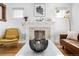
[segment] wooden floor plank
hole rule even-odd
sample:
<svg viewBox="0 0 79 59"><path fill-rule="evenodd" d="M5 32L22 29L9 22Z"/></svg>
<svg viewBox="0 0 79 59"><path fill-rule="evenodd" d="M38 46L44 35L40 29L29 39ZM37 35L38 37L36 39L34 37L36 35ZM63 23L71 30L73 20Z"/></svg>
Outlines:
<svg viewBox="0 0 79 59"><path fill-rule="evenodd" d="M0 46L0 56L13 56L21 49L24 44L19 43L17 47L7 47L7 48L5 47L1 48Z"/></svg>

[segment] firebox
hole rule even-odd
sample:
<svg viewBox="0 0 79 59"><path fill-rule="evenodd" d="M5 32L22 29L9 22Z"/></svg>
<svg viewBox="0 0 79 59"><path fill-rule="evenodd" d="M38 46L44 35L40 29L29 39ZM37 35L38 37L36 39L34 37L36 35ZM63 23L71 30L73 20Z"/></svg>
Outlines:
<svg viewBox="0 0 79 59"><path fill-rule="evenodd" d="M43 30L35 30L34 33L34 38L38 40L45 39L45 31Z"/></svg>

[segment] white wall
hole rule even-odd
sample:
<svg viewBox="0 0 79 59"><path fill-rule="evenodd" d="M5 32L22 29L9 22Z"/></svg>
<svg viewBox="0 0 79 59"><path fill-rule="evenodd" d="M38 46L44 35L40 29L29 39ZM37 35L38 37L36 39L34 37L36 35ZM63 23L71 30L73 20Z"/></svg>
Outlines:
<svg viewBox="0 0 79 59"><path fill-rule="evenodd" d="M8 28L8 27L16 27L19 28L21 30L21 32L23 32L24 34L25 30L24 29L26 29L22 26L22 22L24 19L15 19L13 18L13 13L12 13L13 12L13 8L24 8L24 16L27 16L30 17L32 15L32 12L31 9L33 9L31 8L32 5L31 4L25 4L23 3L23 4L19 4L19 3L16 4L16 3L14 4L14 3L10 3L5 5L7 5L7 10L6 11L7 13L6 13L7 22L2 22L0 21L0 37L4 32L5 31L5 28ZM30 5L31 5L31 6Z"/></svg>
<svg viewBox="0 0 79 59"><path fill-rule="evenodd" d="M46 18L47 17L51 17L54 22L55 20L54 28L55 32L59 32L64 31L64 32L69 30L68 20L64 20L63 18L56 18L56 16L55 12L57 7L60 8L70 8L70 11L72 9L72 5L70 4L58 3L59 4L53 3L55 4L47 4L47 8L46 6L47 10ZM61 29L61 27L62 27L62 28Z"/></svg>
<svg viewBox="0 0 79 59"><path fill-rule="evenodd" d="M71 23L73 32L74 31L78 31L79 33L79 3L75 3L74 5L73 3L72 12L72 22Z"/></svg>
<svg viewBox="0 0 79 59"><path fill-rule="evenodd" d="M70 8L68 9L72 10L72 4L71 4L57 3L58 4L54 3L55 4L50 3L52 4L47 4L47 8L46 6L47 10L46 9L47 12L46 17L49 18L50 17L54 22L53 26L52 27L52 36L53 38L54 36L53 41L59 41L59 34L62 32L68 32L69 30L69 20L66 20L62 18L58 18L55 16L55 14L56 16L55 11L57 7L60 8ZM70 15L70 17L71 17L71 16ZM70 20L71 20L71 19L70 18Z"/></svg>
<svg viewBox="0 0 79 59"><path fill-rule="evenodd" d="M22 33L25 33L26 32L26 28L25 27L27 26L22 26L22 21L25 19L15 19L11 16L13 16L12 13L13 15L12 11L13 13L13 8L24 8L24 16L28 16L28 18L29 22L31 20L35 20L36 17L34 17L34 4L32 3L14 3L16 4L12 3L6 4L7 5L7 9L6 13L7 11L6 17L7 15L7 22L1 22L0 20L0 36L4 33L5 29L9 27L16 27L20 29ZM47 3L46 6L46 19L50 18L54 21L56 22L52 25L52 30L53 28L52 33L53 33L52 36L53 36L57 39L59 39L55 37L58 37L56 35L63 31L64 32L68 31L69 29L69 27L68 22L64 22L64 20L62 19L56 18L55 15L55 9L56 7L60 7L65 8L63 7L70 8L70 10L72 5L71 4L57 3L59 4L55 3L57 4L53 3ZM77 7L76 6L76 8L77 8ZM77 9L77 11L78 11L78 10ZM76 11L76 13L77 13L77 12Z"/></svg>

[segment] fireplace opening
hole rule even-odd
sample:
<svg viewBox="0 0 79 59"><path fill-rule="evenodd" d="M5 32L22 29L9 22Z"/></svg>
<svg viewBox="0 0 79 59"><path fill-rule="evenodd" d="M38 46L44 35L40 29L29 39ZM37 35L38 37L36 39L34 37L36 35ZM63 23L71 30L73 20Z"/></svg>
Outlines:
<svg viewBox="0 0 79 59"><path fill-rule="evenodd" d="M45 31L43 30L35 30L34 33L34 39L37 40L45 39Z"/></svg>

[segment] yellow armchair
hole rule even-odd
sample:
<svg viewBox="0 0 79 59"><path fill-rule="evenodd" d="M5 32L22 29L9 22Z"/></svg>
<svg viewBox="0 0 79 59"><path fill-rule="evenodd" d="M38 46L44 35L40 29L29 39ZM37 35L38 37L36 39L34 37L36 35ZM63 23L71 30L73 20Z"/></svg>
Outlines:
<svg viewBox="0 0 79 59"><path fill-rule="evenodd" d="M19 32L17 28L9 28L7 29L6 29L5 33L3 37L4 38L0 38L0 46L7 46L5 47L15 46L16 45L17 46L19 39Z"/></svg>

